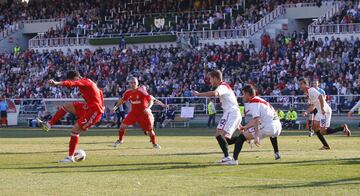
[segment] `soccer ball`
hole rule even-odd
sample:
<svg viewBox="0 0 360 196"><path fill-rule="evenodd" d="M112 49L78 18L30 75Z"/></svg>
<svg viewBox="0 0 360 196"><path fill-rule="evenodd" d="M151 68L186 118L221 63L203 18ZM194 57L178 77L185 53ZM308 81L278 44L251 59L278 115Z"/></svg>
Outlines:
<svg viewBox="0 0 360 196"><path fill-rule="evenodd" d="M78 162L82 161L86 159L86 154L84 150L80 149L76 150L76 151L74 155L75 161Z"/></svg>

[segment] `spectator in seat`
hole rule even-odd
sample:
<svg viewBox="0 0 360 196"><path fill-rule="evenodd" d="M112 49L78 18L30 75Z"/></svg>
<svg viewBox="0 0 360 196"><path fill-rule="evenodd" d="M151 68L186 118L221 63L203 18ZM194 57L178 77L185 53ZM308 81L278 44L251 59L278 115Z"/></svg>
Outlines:
<svg viewBox="0 0 360 196"><path fill-rule="evenodd" d="M277 114L281 123L283 124L285 119L285 114L283 110L279 109L277 110Z"/></svg>
<svg viewBox="0 0 360 196"><path fill-rule="evenodd" d="M175 118L175 114L176 106L171 106L173 107L170 107L166 113L166 120L162 123L162 127L165 127L167 123L173 121Z"/></svg>
<svg viewBox="0 0 360 196"><path fill-rule="evenodd" d="M159 127L164 127L163 124L166 118L166 110L165 112L163 108L160 108L158 109L154 112L155 114L155 121L154 125L156 128L159 123L160 126Z"/></svg>
<svg viewBox="0 0 360 196"><path fill-rule="evenodd" d="M286 117L287 124L289 128L294 128L298 117L297 112L292 108L287 112Z"/></svg>

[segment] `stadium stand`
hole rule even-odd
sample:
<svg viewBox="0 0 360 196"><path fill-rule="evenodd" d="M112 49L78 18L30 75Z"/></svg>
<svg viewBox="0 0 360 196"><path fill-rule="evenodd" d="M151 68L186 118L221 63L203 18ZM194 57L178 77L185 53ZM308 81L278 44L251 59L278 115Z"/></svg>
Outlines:
<svg viewBox="0 0 360 196"><path fill-rule="evenodd" d="M225 79L229 81L234 88L237 95L241 95L240 90L244 82L256 84L259 91L266 95L294 95L299 94L296 82L299 77L305 76L320 79L320 85L329 95L359 93L359 88L355 88L354 78L360 73L356 65L360 60L360 40L347 40L331 39L306 41L306 32L294 33L292 35L280 33L257 53L251 46L236 44L223 46L213 45L204 45L191 49L183 49L176 47L155 49L129 49L125 53L115 48L107 50L101 49L92 52L88 50L62 51L52 51L41 53L30 50L26 50L17 55L11 54L1 54L0 58L2 66L1 70L0 89L10 97L27 98L54 98L77 97L77 93L54 87L49 87L44 81L50 78L60 79L65 72L70 69L78 69L85 75L97 81L103 89L107 97L119 96L119 92L124 92L126 85L126 78L128 74L139 76L142 83L149 86L153 94L162 97L170 96L175 97L189 97L191 90L196 88L206 90L207 86L206 74L209 70L217 68L222 69L225 74Z"/></svg>

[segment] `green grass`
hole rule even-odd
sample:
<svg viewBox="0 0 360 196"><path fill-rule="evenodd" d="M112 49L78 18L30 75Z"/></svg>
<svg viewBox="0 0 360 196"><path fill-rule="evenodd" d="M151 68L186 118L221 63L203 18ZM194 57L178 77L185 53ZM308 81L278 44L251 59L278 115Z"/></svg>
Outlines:
<svg viewBox="0 0 360 196"><path fill-rule="evenodd" d="M54 130L48 133L44 133L33 129L0 129L0 195L243 195L247 194L260 195L360 195L360 131L354 131L353 137L347 138L340 135L326 136L333 150L328 151L319 151L320 143L316 137L307 137L306 132L294 131L286 131L279 139L279 145L282 157L281 161L274 161L271 145L268 139L263 140L260 148L250 149L246 143L239 158L240 166L219 166L212 163L222 157L216 141L213 136L213 130L191 129L167 129L158 131L158 139L163 148L159 151L152 149L147 136L142 135L140 130L129 130L124 145L117 149L113 149L110 145L117 139L115 130L93 129L81 136L79 148L84 149L87 153L88 159L82 162L69 164L60 164L55 162L67 155L67 145L69 137L69 131L63 130Z"/></svg>

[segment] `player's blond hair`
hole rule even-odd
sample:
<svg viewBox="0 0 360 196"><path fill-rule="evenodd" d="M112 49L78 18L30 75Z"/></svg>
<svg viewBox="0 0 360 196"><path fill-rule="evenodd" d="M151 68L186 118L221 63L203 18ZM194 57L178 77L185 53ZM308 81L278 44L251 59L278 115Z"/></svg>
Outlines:
<svg viewBox="0 0 360 196"><path fill-rule="evenodd" d="M209 77L216 78L222 81L222 72L219 70L215 70L211 71L209 75L211 76Z"/></svg>

